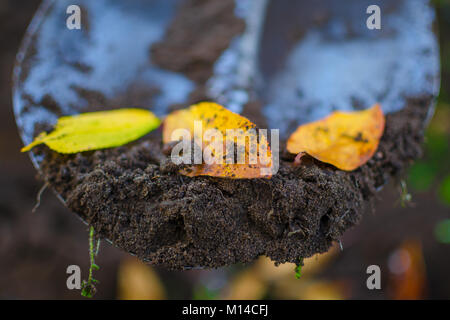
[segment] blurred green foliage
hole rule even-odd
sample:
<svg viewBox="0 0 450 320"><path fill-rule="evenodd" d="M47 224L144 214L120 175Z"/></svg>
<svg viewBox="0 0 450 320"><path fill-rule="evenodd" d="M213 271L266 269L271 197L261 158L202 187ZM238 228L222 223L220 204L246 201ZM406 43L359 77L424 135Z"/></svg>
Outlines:
<svg viewBox="0 0 450 320"><path fill-rule="evenodd" d="M219 298L220 290L215 290L211 289L204 285L199 285L195 287L193 294L193 299L196 300L214 300Z"/></svg>
<svg viewBox="0 0 450 320"><path fill-rule="evenodd" d="M424 158L417 162L409 169L408 182L412 190L416 192L433 192L443 204L450 207L450 150L449 146L450 138L450 0L434 0L433 2L437 9L438 17L441 57L441 89L436 108L435 114L426 133L425 148L425 153ZM450 244L450 219L446 219L437 224L435 230L435 236L436 240L442 243Z"/></svg>
<svg viewBox="0 0 450 320"><path fill-rule="evenodd" d="M450 206L450 175L447 175L443 182L442 182L439 192L440 190L440 197L443 202L449 206Z"/></svg>
<svg viewBox="0 0 450 320"><path fill-rule="evenodd" d="M413 191L418 192L422 192L435 191L442 203L450 206L450 150L449 146L450 138L450 31L450 0L434 0L438 13L438 19L440 34L442 80L441 91L438 100L435 115L427 131L425 141L425 155L423 159L417 162L410 168L408 178L408 183Z"/></svg>
<svg viewBox="0 0 450 320"><path fill-rule="evenodd" d="M450 244L450 219L446 219L437 224L437 225L435 229L435 236L438 241L442 243L449 244Z"/></svg>

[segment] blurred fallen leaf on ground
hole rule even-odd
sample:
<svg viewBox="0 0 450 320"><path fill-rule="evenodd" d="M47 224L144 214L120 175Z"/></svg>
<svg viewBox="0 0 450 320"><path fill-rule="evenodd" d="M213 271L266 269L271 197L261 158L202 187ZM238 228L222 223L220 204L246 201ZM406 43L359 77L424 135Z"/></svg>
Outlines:
<svg viewBox="0 0 450 320"><path fill-rule="evenodd" d="M135 258L130 257L123 260L120 264L118 274L118 299L125 300L160 300L166 298L165 290L161 281L157 274L152 267L146 265Z"/></svg>
<svg viewBox="0 0 450 320"><path fill-rule="evenodd" d="M223 299L236 300L256 300L264 298L264 296L268 289L267 283L255 272L253 268L249 268L238 274L235 277L224 291Z"/></svg>
<svg viewBox="0 0 450 320"><path fill-rule="evenodd" d="M391 254L388 261L388 265L390 273L389 286L389 291L392 299L403 300L423 299L425 297L426 283L426 274L425 263L421 243L417 240L407 240L397 249Z"/></svg>

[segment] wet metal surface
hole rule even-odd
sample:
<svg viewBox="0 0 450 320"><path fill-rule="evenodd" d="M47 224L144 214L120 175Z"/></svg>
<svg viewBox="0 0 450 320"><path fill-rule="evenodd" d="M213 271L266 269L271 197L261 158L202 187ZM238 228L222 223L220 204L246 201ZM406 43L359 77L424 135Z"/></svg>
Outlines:
<svg viewBox="0 0 450 320"><path fill-rule="evenodd" d="M229 47L216 62L215 73L208 83L210 96L238 113L249 100L256 99L262 102L262 110L271 128L280 128L282 137L287 135L298 124L318 119L337 109L346 110L366 108L379 101L386 113L403 109L407 97L426 95L437 95L439 86L439 49L433 29L434 13L427 0L358 0L277 1L238 0L235 14L247 21L247 31L234 39ZM18 57L13 94L16 119L24 144L30 143L40 125L53 125L59 116L93 110L81 91L98 92L109 100L121 95L133 95L133 106L151 108L158 116L165 116L169 105L186 102L195 85L184 75L161 69L152 64L149 50L152 44L161 39L175 14L180 0L115 0L77 1L82 8L82 30L68 30L65 25L67 17L66 8L72 3L68 0L46 0L36 15L29 29ZM382 14L382 30L369 30L366 26L367 15L366 8L372 4L379 4ZM135 88L146 91L155 90L154 95L134 95ZM122 100L115 107L131 107ZM37 167L40 160L32 157Z"/></svg>
<svg viewBox="0 0 450 320"><path fill-rule="evenodd" d="M262 85L259 89L265 103L264 113L269 120L269 126L280 128L284 135L300 124L320 119L335 110L350 110L368 108L377 103L381 103L384 112L388 113L400 110L406 105L406 98L427 95L437 95L439 88L439 50L437 40L432 28L435 16L434 9L429 6L427 0L392 0L374 1L357 0L335 1L331 0L307 1L295 1L295 7L289 7L288 0L273 1L269 7L261 54ZM380 6L381 12L381 30L369 30L365 22L370 15L366 13L367 6L375 4ZM286 19L287 15L298 18ZM292 126L282 125L288 123Z"/></svg>

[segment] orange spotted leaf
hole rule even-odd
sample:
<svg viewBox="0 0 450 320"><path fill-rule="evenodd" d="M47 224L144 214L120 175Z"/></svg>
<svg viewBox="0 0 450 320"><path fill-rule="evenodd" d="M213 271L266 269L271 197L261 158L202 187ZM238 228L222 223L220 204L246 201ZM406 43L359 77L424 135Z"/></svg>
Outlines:
<svg viewBox="0 0 450 320"><path fill-rule="evenodd" d="M379 142L384 130L385 120L381 107L378 104L367 110L351 112L334 112L324 119L314 122L299 126L295 132L289 138L287 144L287 149L290 153L297 154L304 152L317 159L323 162L331 164L342 170L351 171L356 169L367 162L374 154L378 147Z"/></svg>
<svg viewBox="0 0 450 320"><path fill-rule="evenodd" d="M266 135L262 135L251 121L215 103L209 102L202 102L186 109L174 111L165 118L163 128L163 143L178 141L182 138L179 133L181 128L188 133L187 137L194 142L197 146L201 146L202 153L200 163L190 164L179 172L184 175L193 177L203 175L236 179L270 178L272 174L271 165L271 154ZM209 161L205 161L205 155L210 155Z"/></svg>

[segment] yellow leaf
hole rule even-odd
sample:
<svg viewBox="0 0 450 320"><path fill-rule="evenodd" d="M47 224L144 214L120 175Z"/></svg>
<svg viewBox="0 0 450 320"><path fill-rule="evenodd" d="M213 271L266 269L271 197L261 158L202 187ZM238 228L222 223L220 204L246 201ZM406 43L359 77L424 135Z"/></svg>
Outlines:
<svg viewBox="0 0 450 320"><path fill-rule="evenodd" d="M297 298L301 300L343 300L347 298L348 285L345 280L338 281L318 280L315 279L305 284Z"/></svg>
<svg viewBox="0 0 450 320"><path fill-rule="evenodd" d="M203 164L192 165L180 171L181 174L193 177L203 175L238 179L249 178L271 178L271 154L266 135L259 135L255 124L238 114L234 113L215 103L209 102L203 102L192 106L190 108L176 111L167 116L164 122L163 133L163 143L176 142L178 138L173 139L172 135L176 129L186 129L190 134L194 141L201 141L201 147L204 148L212 145L212 141L209 145L204 143L204 133L211 129L216 129L222 136L223 145L219 143L222 152L218 152L215 148L211 148L212 155L223 161L219 163ZM245 145L245 151L241 159L246 160L232 163L226 161L227 155L234 158L234 154L227 154L227 138L230 138L229 130L237 130L241 131L235 131L235 138L243 147ZM194 127L195 122L200 123L202 128L199 133ZM246 139L249 141L254 141L257 143L245 143Z"/></svg>
<svg viewBox="0 0 450 320"><path fill-rule="evenodd" d="M33 142L20 150L23 152L29 151L35 146L44 143L51 149L60 153L68 154L120 146L135 140L155 129L160 125L160 121L151 111L140 109L119 109L117 110L87 113L71 116L66 116L59 118L54 130L48 134L44 132L39 135Z"/></svg>
<svg viewBox="0 0 450 320"><path fill-rule="evenodd" d="M263 298L268 289L268 284L252 269L247 269L237 274L234 278L227 286L224 290L223 299L228 300L258 300Z"/></svg>
<svg viewBox="0 0 450 320"><path fill-rule="evenodd" d="M287 144L287 149L290 153L297 154L304 152L323 162L331 164L342 170L351 171L359 167L368 161L374 154L378 147L379 141L384 131L385 119L381 108L378 104L367 110L352 112L335 112L321 120L300 126L289 138Z"/></svg>
<svg viewBox="0 0 450 320"><path fill-rule="evenodd" d="M164 286L156 271L150 266L146 265L134 257L127 257L120 262L117 274L118 299L123 300L159 300L167 298Z"/></svg>

